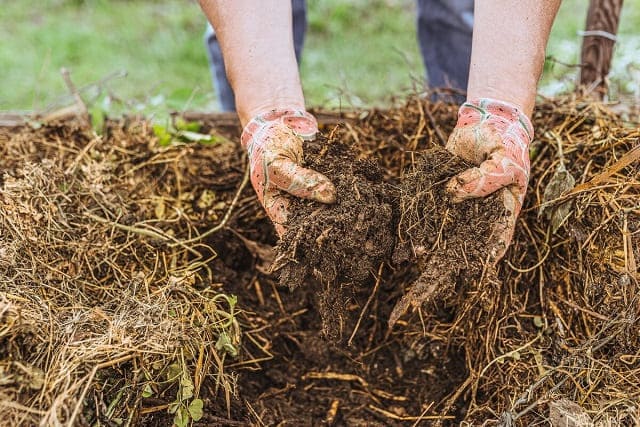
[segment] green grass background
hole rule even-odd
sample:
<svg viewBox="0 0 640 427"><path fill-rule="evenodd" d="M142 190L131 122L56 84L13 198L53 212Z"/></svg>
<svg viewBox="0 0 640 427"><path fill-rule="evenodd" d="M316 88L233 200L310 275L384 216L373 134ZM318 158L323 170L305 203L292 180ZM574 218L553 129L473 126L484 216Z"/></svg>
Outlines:
<svg viewBox="0 0 640 427"><path fill-rule="evenodd" d="M0 110L40 110L67 102L67 90L59 71L62 66L72 70L72 78L77 86L89 86L82 95L94 108L114 115L124 111L154 114L175 109L215 110L216 106L203 43L205 19L197 4L189 0L109 0L46 0L39 2L0 1ZM386 104L421 85L424 72L417 45L413 0L309 0L309 29L301 70L308 105L331 107L361 107ZM583 29L588 0L565 0L553 30L548 55L560 61L547 61L541 92L550 95L571 89L577 70L559 63L576 64L581 40L576 31ZM637 97L640 86L640 35L637 30L640 25L640 0L626 0L612 75L616 92ZM105 77L124 70L128 76L114 78L97 86Z"/></svg>

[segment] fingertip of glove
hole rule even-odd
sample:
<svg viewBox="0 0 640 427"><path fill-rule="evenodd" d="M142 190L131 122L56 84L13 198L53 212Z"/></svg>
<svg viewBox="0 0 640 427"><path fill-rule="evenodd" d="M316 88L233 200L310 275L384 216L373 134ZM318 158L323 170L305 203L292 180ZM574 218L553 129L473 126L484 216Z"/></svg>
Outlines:
<svg viewBox="0 0 640 427"><path fill-rule="evenodd" d="M318 172L306 169L303 169L301 173L298 174L298 178L304 176L304 179L300 179L296 181L284 190L294 196L315 201L326 204L331 204L336 202L336 189L332 182L326 177Z"/></svg>
<svg viewBox="0 0 640 427"><path fill-rule="evenodd" d="M284 235L286 231L286 230L282 224L274 222L274 227L279 238L282 238Z"/></svg>
<svg viewBox="0 0 640 427"><path fill-rule="evenodd" d="M473 197L472 195L463 188L465 181L459 178L459 176L455 176L447 183L445 189L446 193L450 196L453 203L459 203Z"/></svg>
<svg viewBox="0 0 640 427"><path fill-rule="evenodd" d="M314 188L313 193L313 199L319 202L326 204L332 204L336 202L336 189L334 185L327 178L326 181L320 183Z"/></svg>
<svg viewBox="0 0 640 427"><path fill-rule="evenodd" d="M294 112L288 112L283 118L283 123L289 127L294 133L305 141L314 140L318 132L318 127L317 120L310 113L303 111L296 111Z"/></svg>

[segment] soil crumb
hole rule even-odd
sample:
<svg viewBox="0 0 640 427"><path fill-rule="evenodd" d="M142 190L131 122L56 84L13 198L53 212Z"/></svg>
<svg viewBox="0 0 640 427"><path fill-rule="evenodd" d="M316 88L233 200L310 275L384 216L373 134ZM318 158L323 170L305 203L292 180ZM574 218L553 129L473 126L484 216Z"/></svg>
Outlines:
<svg viewBox="0 0 640 427"><path fill-rule="evenodd" d="M412 306L416 307L429 302L446 302L462 288L479 282L484 272L492 274L486 270L488 255L487 243L493 231L493 225L508 213L503 207L500 191L484 198L454 203L445 191L445 187L450 178L471 166L440 146L418 154L412 169L402 180L400 200L399 239L392 259L397 265L408 261L417 263L420 275L394 308L389 320L390 327Z"/></svg>
<svg viewBox="0 0 640 427"><path fill-rule="evenodd" d="M321 137L305 145L305 165L326 175L335 184L337 191L336 203L332 205L322 205L312 201L297 199L292 200L290 217L287 224L287 230L277 247L277 260L273 268L280 272L280 284L288 286L292 290L302 285L313 286L318 299L317 304L322 319L324 336L333 341L338 341L342 338L346 323L346 308L350 298L350 292L368 280L373 280L381 262L389 259L393 252L397 222L394 215L398 199L397 189L383 182L383 171L373 159L357 159L355 152L343 143Z"/></svg>

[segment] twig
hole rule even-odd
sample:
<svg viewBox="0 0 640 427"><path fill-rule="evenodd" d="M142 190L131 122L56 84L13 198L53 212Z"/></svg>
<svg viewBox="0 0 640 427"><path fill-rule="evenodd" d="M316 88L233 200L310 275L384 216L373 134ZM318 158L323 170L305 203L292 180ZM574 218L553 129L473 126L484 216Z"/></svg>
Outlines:
<svg viewBox="0 0 640 427"><path fill-rule="evenodd" d="M499 362L518 353L523 350L527 348L533 344L543 336L539 333L534 339L513 350L508 352L493 359L490 363L485 366L478 376L478 380L483 377L488 368L492 366L494 363Z"/></svg>
<svg viewBox="0 0 640 427"><path fill-rule="evenodd" d="M89 212L86 212L85 215L90 218L98 222L110 225L121 230L137 234L143 236L160 240L167 242L168 241L175 242L169 245L171 247L179 246L190 252L198 257L202 256L198 251L188 246L183 242L179 241L173 237L168 235L159 233L155 231L126 225L100 217Z"/></svg>
<svg viewBox="0 0 640 427"><path fill-rule="evenodd" d="M91 219L100 223L112 225L112 226L121 230L137 234L143 236L158 239L164 241L171 241L171 238L169 236L150 230L137 227L129 226L115 222L99 216L93 214L89 212L84 214Z"/></svg>
<svg viewBox="0 0 640 427"><path fill-rule="evenodd" d="M347 344L349 346L351 346L353 340L364 316L364 315L372 301L379 287L384 263L381 263L378 270L375 284L374 288L360 314L358 320L350 337Z"/></svg>
<svg viewBox="0 0 640 427"><path fill-rule="evenodd" d="M442 146L446 146L447 140L442 132L435 119L429 108L424 108L424 110L429 120L429 121L435 132L442 145Z"/></svg>
<svg viewBox="0 0 640 427"><path fill-rule="evenodd" d="M413 427L417 427L421 420L424 420L427 412L430 410L433 405L433 402L432 402L424 408L423 412L421 414L412 426Z"/></svg>
<svg viewBox="0 0 640 427"><path fill-rule="evenodd" d="M77 108L80 110L78 115L83 121L85 125L89 128L91 127L88 110L77 89L75 85L72 81L70 75L70 71L64 67L61 69L61 73L67 87L75 99Z"/></svg>
<svg viewBox="0 0 640 427"><path fill-rule="evenodd" d="M315 379L336 380L349 382L354 381L360 384L365 390L369 386L368 382L361 377L357 375L353 374L347 374L332 372L314 372L312 371L302 376L302 380Z"/></svg>
<svg viewBox="0 0 640 427"><path fill-rule="evenodd" d="M25 406L13 401L4 400L0 402L0 407L10 408L18 410L24 412L39 415L46 415L46 411L35 409L31 407Z"/></svg>
<svg viewBox="0 0 640 427"><path fill-rule="evenodd" d="M602 172L592 178L587 182L576 186L573 190L568 193L567 196L589 189L596 186L621 170L635 162L640 160L640 145L637 145L626 153L617 161Z"/></svg>
<svg viewBox="0 0 640 427"><path fill-rule="evenodd" d="M74 173L81 159L93 148L101 141L101 136L96 135L77 155L73 161L64 172L67 175Z"/></svg>
<svg viewBox="0 0 640 427"><path fill-rule="evenodd" d="M383 415L388 418L393 419L399 421L410 421L433 420L441 420L454 419L454 416L446 415L426 415L422 414L419 416L400 416L393 413L389 411L376 407L370 404L366 407L373 411Z"/></svg>

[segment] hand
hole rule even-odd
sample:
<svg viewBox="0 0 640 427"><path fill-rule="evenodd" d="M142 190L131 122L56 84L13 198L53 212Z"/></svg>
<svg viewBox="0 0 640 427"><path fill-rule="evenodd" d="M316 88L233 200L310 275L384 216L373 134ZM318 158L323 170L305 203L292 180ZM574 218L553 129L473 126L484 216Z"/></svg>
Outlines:
<svg viewBox="0 0 640 427"><path fill-rule="evenodd" d="M459 110L457 123L447 143L446 147L449 151L478 166L467 170L452 178L447 185L447 190L456 202L471 198L484 197L498 190L502 190L502 199L508 214L505 219L496 224L489 245L488 251L494 264L503 257L512 239L517 218L523 204L530 172L530 164L528 147L533 137L533 127L529 119L515 105L491 99L482 98L464 103Z"/></svg>
<svg viewBox="0 0 640 427"><path fill-rule="evenodd" d="M289 200L285 193L295 196L329 204L335 202L335 188L328 178L317 172L300 166L303 157L302 140L312 140L318 131L316 119L306 111L284 110L273 110L253 118L244 128L241 139L242 146L247 149L250 165L251 181L260 202L273 222L279 237L284 234L289 204Z"/></svg>

